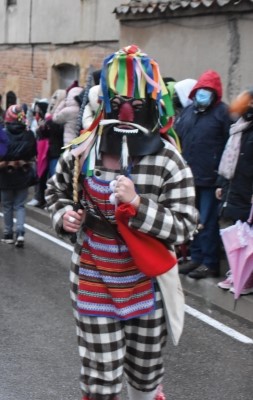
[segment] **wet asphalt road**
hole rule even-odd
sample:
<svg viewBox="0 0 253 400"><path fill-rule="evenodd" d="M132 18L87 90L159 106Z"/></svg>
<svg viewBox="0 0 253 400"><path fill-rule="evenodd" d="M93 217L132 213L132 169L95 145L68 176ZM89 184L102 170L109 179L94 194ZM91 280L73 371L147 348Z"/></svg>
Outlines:
<svg viewBox="0 0 253 400"><path fill-rule="evenodd" d="M79 363L74 324L69 296L68 269L71 252L27 230L25 249L17 249L10 245L0 244L0 400L80 400L79 381ZM243 344L186 314L185 328L179 347L174 347L169 340L165 356L166 373L164 383L167 400L253 400L253 345ZM219 311L209 310L213 317L253 339L253 327L240 320L233 319ZM208 312L192 298L186 298L187 304L204 312ZM122 394L122 400L127 399L125 387ZM2 234L2 218L0 218L0 234ZM37 224L37 228L45 231L45 228ZM49 227L48 233L53 234Z"/></svg>

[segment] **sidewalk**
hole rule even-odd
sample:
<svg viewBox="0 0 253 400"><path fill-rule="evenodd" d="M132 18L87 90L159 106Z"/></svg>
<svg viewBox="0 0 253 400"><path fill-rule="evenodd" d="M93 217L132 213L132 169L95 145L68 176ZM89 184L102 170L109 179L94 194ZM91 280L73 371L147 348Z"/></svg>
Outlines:
<svg viewBox="0 0 253 400"><path fill-rule="evenodd" d="M205 307L209 309L214 306L233 316L239 317L253 324L253 294L245 296L241 296L235 305L233 294L228 291L223 290L217 287L217 283L223 278L209 278L201 280L195 280L183 275L180 275L181 280L185 295L189 295L199 299ZM31 219L32 221L36 221L48 227L51 226L51 223L49 214L46 210L30 206L26 206L27 212L27 219Z"/></svg>

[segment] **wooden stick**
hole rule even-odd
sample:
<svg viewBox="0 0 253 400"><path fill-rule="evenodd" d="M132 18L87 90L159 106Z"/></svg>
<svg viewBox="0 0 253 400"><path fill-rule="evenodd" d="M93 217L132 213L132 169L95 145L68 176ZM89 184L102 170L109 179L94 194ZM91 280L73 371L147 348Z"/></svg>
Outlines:
<svg viewBox="0 0 253 400"><path fill-rule="evenodd" d="M80 208L79 199L78 193L79 195L78 187L79 175L80 171L79 156L75 157L74 166L73 178L72 182L73 188L73 202L74 200L73 206L73 210L76 211ZM74 243L75 243L77 239L77 235L76 233L72 233L71 238L71 242Z"/></svg>

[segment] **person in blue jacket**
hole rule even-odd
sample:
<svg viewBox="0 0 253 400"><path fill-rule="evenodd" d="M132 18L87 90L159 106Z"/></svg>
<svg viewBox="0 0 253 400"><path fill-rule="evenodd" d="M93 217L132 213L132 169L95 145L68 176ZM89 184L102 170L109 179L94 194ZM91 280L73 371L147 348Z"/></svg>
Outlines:
<svg viewBox="0 0 253 400"><path fill-rule="evenodd" d="M190 246L191 260L180 268L180 273L185 274L192 278L197 279L219 276L219 256L220 242L218 218L218 208L219 202L215 195L217 175L217 171L222 153L229 134L229 130L231 122L228 107L222 100L222 85L220 76L216 71L208 70L201 75L189 95L189 98L193 100L193 103L184 109L175 123L174 127L181 141L182 150L182 154L192 171L194 178L196 193L196 207L198 208L200 217L199 228Z"/></svg>
<svg viewBox="0 0 253 400"><path fill-rule="evenodd" d="M1 199L4 218L4 235L1 241L3 243L14 244L13 219L14 210L16 213L16 238L15 243L16 247L24 247L25 201L28 194L28 187L35 183L34 169L33 162L36 155L36 141L32 131L27 130L26 125L26 117L22 108L17 105L12 105L7 110L5 116L5 128L0 128L0 181Z"/></svg>

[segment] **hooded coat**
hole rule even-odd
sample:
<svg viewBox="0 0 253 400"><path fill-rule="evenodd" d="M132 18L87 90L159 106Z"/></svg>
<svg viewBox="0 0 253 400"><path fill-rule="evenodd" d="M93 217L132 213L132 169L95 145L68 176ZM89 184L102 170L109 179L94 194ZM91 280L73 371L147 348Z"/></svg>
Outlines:
<svg viewBox="0 0 253 400"><path fill-rule="evenodd" d="M68 93L66 98L59 105L54 112L53 117L53 121L64 126L63 140L64 146L68 145L76 136L76 129L77 121L80 109L79 104L75 97L80 95L84 88L78 87L73 87Z"/></svg>
<svg viewBox="0 0 253 400"><path fill-rule="evenodd" d="M229 130L231 122L227 105L221 101L222 97L222 85L220 77L216 71L209 70L202 74L189 94L189 98L193 100L192 104L184 109L176 121L174 127L180 139L182 148L182 155L192 170L196 186L209 187L215 186L218 174L217 173L220 160L222 153L229 135ZM194 103L194 96L199 88L211 89L215 94L215 99L212 105L202 112L199 111Z"/></svg>
<svg viewBox="0 0 253 400"><path fill-rule="evenodd" d="M27 128L23 125L15 123L6 124L7 128L4 131L8 141L7 151L3 157L1 157L0 180L0 190L18 190L23 189L35 184L34 167L32 163L36 154L36 140L32 131L25 129Z"/></svg>
<svg viewBox="0 0 253 400"><path fill-rule="evenodd" d="M94 85L89 91L88 98L89 102L85 106L82 118L82 125L83 129L88 129L92 122L96 112L99 106L99 102L100 86L98 85Z"/></svg>
<svg viewBox="0 0 253 400"><path fill-rule="evenodd" d="M192 99L189 98L189 94L190 94L193 88L197 82L195 79L188 78L181 81L179 81L174 84L174 88L183 107L184 108L191 104L192 104Z"/></svg>
<svg viewBox="0 0 253 400"><path fill-rule="evenodd" d="M57 89L52 95L49 102L46 115L45 116L45 120L44 124L40 126L37 130L37 136L38 140L44 139L48 139L49 144L47 156L49 160L59 158L62 151L64 126L53 121L52 119L55 111L61 102L65 100L66 94L66 90Z"/></svg>

